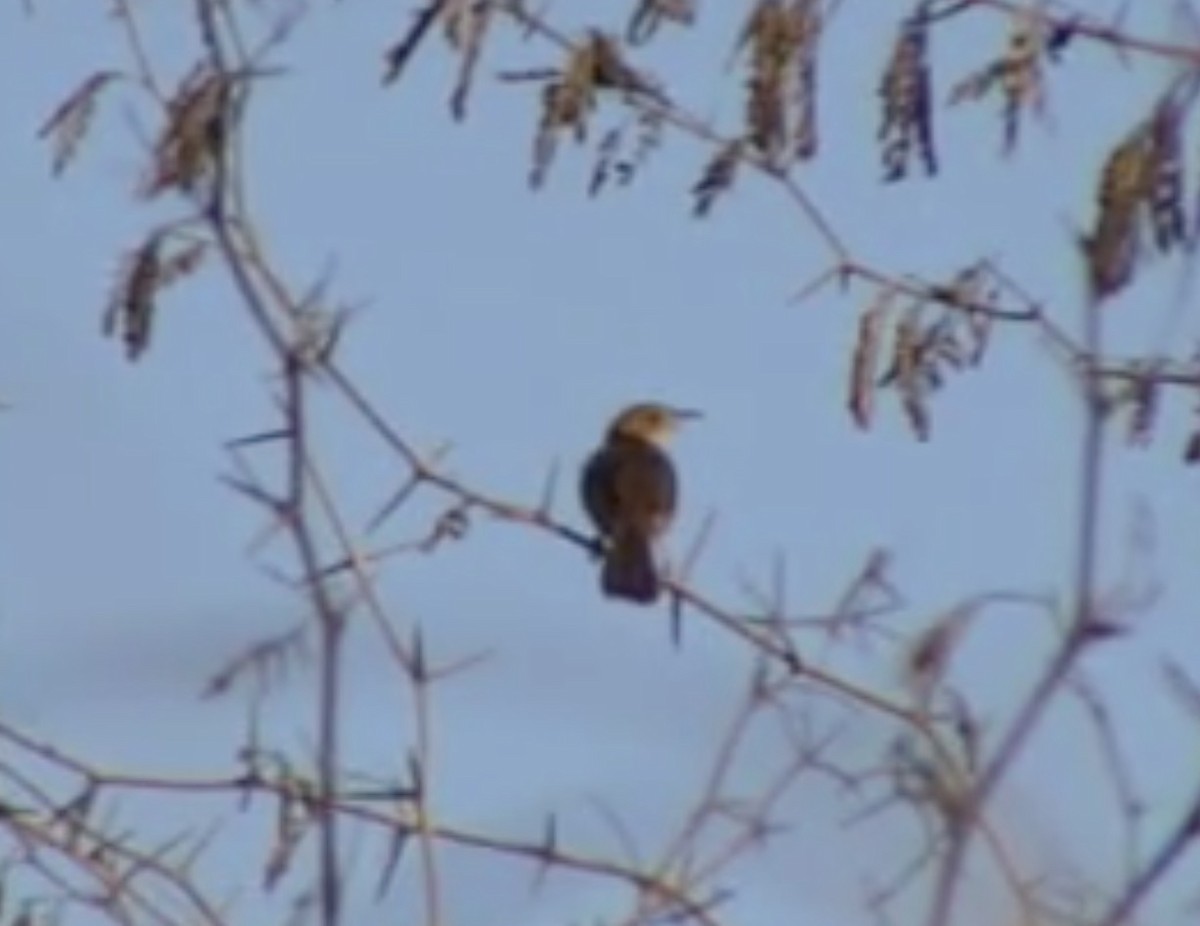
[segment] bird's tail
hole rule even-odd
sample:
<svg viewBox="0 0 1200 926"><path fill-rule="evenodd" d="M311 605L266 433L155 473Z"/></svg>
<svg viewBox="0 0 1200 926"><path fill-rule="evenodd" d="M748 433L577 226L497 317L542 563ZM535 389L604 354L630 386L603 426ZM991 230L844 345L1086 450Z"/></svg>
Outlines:
<svg viewBox="0 0 1200 926"><path fill-rule="evenodd" d="M625 529L614 533L611 545L605 557L601 575L601 587L605 594L644 604L653 603L659 596L659 581L653 558L651 543L643 531Z"/></svg>

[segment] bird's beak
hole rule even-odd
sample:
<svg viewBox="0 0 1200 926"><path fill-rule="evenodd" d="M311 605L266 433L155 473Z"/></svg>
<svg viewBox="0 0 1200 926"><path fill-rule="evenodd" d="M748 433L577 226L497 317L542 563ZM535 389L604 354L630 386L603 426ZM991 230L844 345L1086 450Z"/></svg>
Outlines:
<svg viewBox="0 0 1200 926"><path fill-rule="evenodd" d="M704 416L701 411L695 409L679 408L673 408L671 411L673 417L677 422L682 423L692 420L700 419Z"/></svg>

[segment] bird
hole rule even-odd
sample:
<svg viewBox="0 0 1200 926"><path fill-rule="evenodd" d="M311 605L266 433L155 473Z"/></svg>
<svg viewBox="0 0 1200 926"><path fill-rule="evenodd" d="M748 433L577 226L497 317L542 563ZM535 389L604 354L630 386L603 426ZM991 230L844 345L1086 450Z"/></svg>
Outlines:
<svg viewBox="0 0 1200 926"><path fill-rule="evenodd" d="M581 470L580 493L583 506L599 532L603 559L600 580L601 590L608 596L648 605L654 603L660 594L660 582L654 559L654 542L669 526L678 505L679 485L675 467L664 446L684 422L701 416L698 411L668 406L657 402L638 402L623 409L610 421L601 444L589 457Z"/></svg>

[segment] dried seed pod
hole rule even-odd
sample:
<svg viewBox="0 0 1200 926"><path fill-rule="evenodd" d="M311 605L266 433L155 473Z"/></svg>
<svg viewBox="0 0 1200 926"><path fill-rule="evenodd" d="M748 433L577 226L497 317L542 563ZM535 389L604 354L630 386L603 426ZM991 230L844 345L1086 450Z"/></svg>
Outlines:
<svg viewBox="0 0 1200 926"><path fill-rule="evenodd" d="M664 126L662 115L655 111L641 110L636 121L637 131L632 152L626 157L618 161L616 165L619 182L623 185L631 182L637 171L643 167L652 153L661 146Z"/></svg>
<svg viewBox="0 0 1200 926"><path fill-rule="evenodd" d="M976 366L981 363L988 344L993 319L981 306L998 302L998 294L987 292L992 275L987 261L978 261L958 273L948 286L934 289L934 297L955 309L954 319L960 331L964 321L969 344L962 348L958 358L964 366ZM956 340L956 352L960 346Z"/></svg>
<svg viewBox="0 0 1200 926"><path fill-rule="evenodd" d="M1022 111L1028 107L1040 112L1044 105L1044 84L1041 63L1044 45L1044 20L1032 10L1013 16L1006 49L998 59L991 61L959 82L951 91L949 102L954 105L964 101L981 99L998 87L1003 98L1004 153L1009 154L1014 150L1018 141Z"/></svg>
<svg viewBox="0 0 1200 926"><path fill-rule="evenodd" d="M806 160L816 155L819 146L817 122L817 105L818 81L817 56L822 25L818 0L803 0L794 4L794 17L798 34L796 42L797 47L794 55L793 102L796 115L793 131L793 151L796 158Z"/></svg>
<svg viewBox="0 0 1200 926"><path fill-rule="evenodd" d="M1151 120L1148 143L1149 147L1145 196L1149 207L1155 243L1161 252L1166 252L1183 243L1186 237L1186 221L1184 213L1184 177L1181 130L1182 112L1169 96L1157 108Z"/></svg>
<svg viewBox="0 0 1200 926"><path fill-rule="evenodd" d="M530 176L530 185L536 189L543 184L557 146L557 138L560 130L571 129L579 142L586 138L587 118L595 104L595 48L591 42L574 46L568 55L562 74L543 87L538 130L535 134L533 160Z"/></svg>
<svg viewBox="0 0 1200 926"><path fill-rule="evenodd" d="M226 123L229 91L233 78L199 67L187 77L168 104L166 122L155 146L155 155L150 176L143 189L143 195L152 198L167 189L174 188L183 192L191 192L212 169L217 159L222 156L227 137Z"/></svg>
<svg viewBox="0 0 1200 926"><path fill-rule="evenodd" d="M694 216L704 217L709 213L717 198L732 186L743 154L743 144L740 139L723 146L707 164L700 178L691 190L694 200Z"/></svg>
<svg viewBox="0 0 1200 926"><path fill-rule="evenodd" d="M1158 414L1160 391L1159 384L1151 370L1127 383L1126 400L1130 405L1127 438L1129 445L1146 447L1151 441Z"/></svg>
<svg viewBox="0 0 1200 926"><path fill-rule="evenodd" d="M964 102L979 100L986 96L999 80L1000 72L996 62L991 62L986 66L969 74L953 86L947 100L948 105L954 106Z"/></svg>
<svg viewBox="0 0 1200 926"><path fill-rule="evenodd" d="M270 892L289 870L297 849L310 828L312 817L309 807L313 804L314 796L311 792L311 786L294 777L285 781L285 786L279 792L273 842L264 865L263 887Z"/></svg>
<svg viewBox="0 0 1200 926"><path fill-rule="evenodd" d="M382 81L385 85L393 83L398 80L422 41L447 5L447 0L432 0L418 10L414 15L412 24L402 37L385 52L385 68Z"/></svg>
<svg viewBox="0 0 1200 926"><path fill-rule="evenodd" d="M466 118L468 100L475 72L480 58L493 11L493 5L485 0L459 0L447 8L445 19L447 37L453 47L460 52L460 62L458 76L450 100L451 113L455 119L460 121Z"/></svg>
<svg viewBox="0 0 1200 926"><path fill-rule="evenodd" d="M1076 36L1082 20L1081 16L1076 15L1066 19L1061 19L1054 22L1044 37L1044 50L1046 55L1052 62L1057 63L1061 60L1062 53L1066 49Z"/></svg>
<svg viewBox="0 0 1200 926"><path fill-rule="evenodd" d="M616 42L598 30L592 30L589 39L593 52L594 82L597 87L632 93L640 93L662 99L661 94L640 74L626 62Z"/></svg>
<svg viewBox="0 0 1200 926"><path fill-rule="evenodd" d="M752 46L746 117L747 135L752 145L773 162L786 139L787 127L783 85L788 64L794 50L788 15L781 0L760 0L753 10L744 31L744 39Z"/></svg>
<svg viewBox="0 0 1200 926"><path fill-rule="evenodd" d="M848 407L857 426L864 430L869 429L872 418L877 381L877 369L881 351L883 324L898 292L893 287L882 289L873 304L860 316L857 336L851 362Z"/></svg>
<svg viewBox="0 0 1200 926"><path fill-rule="evenodd" d="M1135 395L1129 426L1129 443L1138 446L1148 446L1153 436L1153 430L1157 418L1159 391L1152 382L1148 381L1140 384Z"/></svg>
<svg viewBox="0 0 1200 926"><path fill-rule="evenodd" d="M816 124L816 55L821 26L819 4L814 0L759 0L745 23L736 48L750 47L745 123L748 140L770 163L785 166L784 157L804 159L815 154L817 145Z"/></svg>
<svg viewBox="0 0 1200 926"><path fill-rule="evenodd" d="M1132 278L1138 251L1138 211L1150 188L1153 175L1153 152L1146 126L1142 124L1124 139L1110 152L1102 171L1096 195L1098 212L1094 230L1080 241L1086 259L1092 299L1098 301L1122 289Z"/></svg>
<svg viewBox="0 0 1200 926"><path fill-rule="evenodd" d="M53 175L60 176L73 160L90 128L100 93L121 74L114 71L100 71L91 75L64 100L38 130L37 137L51 140L53 147Z"/></svg>
<svg viewBox="0 0 1200 926"><path fill-rule="evenodd" d="M905 655L904 678L920 704L927 705L934 691L944 681L952 656L959 647L976 609L970 604L956 607L940 617L915 639Z"/></svg>
<svg viewBox="0 0 1200 926"><path fill-rule="evenodd" d="M915 147L929 177L937 172L937 160L933 136L931 71L928 62L928 28L926 2L920 2L916 9L902 24L880 83L879 94L882 104L882 117L878 135L882 148L885 181L892 182L906 177L910 157Z"/></svg>
<svg viewBox="0 0 1200 926"><path fill-rule="evenodd" d="M638 94L666 103L665 95L625 62L616 43L597 30L591 30L586 40L571 48L561 72L556 72L543 89L538 129L534 139L530 184L536 189L543 184L555 151L559 133L570 130L577 142L582 143L587 139L588 120L597 105L598 90L609 90L629 94Z"/></svg>
<svg viewBox="0 0 1200 926"><path fill-rule="evenodd" d="M626 40L632 45L640 45L650 40L663 22L671 22L685 26L691 25L695 19L695 0L639 0L626 28Z"/></svg>
<svg viewBox="0 0 1200 926"><path fill-rule="evenodd" d="M594 197L598 195L607 184L609 178L614 170L622 140L622 131L620 127L609 129L602 137L597 147L597 157L591 176L588 189L589 196Z"/></svg>
<svg viewBox="0 0 1200 926"><path fill-rule="evenodd" d="M625 150L628 125L614 127L606 132L597 146L596 157L588 188L589 196L595 197L605 188L613 176L621 187L628 185L662 142L663 120L659 112L651 110L640 110L634 123L635 131L631 150Z"/></svg>
<svg viewBox="0 0 1200 926"><path fill-rule="evenodd" d="M972 340L972 344L967 361L970 366L977 366L981 364L990 341L990 335L992 327L992 318L985 312L970 308L967 313L967 321Z"/></svg>
<svg viewBox="0 0 1200 926"><path fill-rule="evenodd" d="M544 116L544 123L552 127L573 129L577 140L584 140L587 130L586 119L596 102L597 48L593 43L582 43L570 52L564 71L564 76L555 89L545 100L550 105Z"/></svg>
<svg viewBox="0 0 1200 926"><path fill-rule="evenodd" d="M1039 111L1044 103L1044 86L1040 63L1041 50L1043 46L1042 19L1031 12L1015 17L1006 52L998 63L999 71L999 82L1004 98L1004 153L1011 153L1015 148L1018 140L1021 110L1028 105Z"/></svg>
<svg viewBox="0 0 1200 926"><path fill-rule="evenodd" d="M1097 215L1093 230L1081 239L1094 301L1098 301L1121 290L1132 280L1140 253L1143 222L1149 224L1155 248L1164 253L1186 242L1188 235L1184 204L1184 177L1182 147L1182 122L1200 86L1190 74L1184 82L1177 82L1161 97L1151 114L1123 138L1107 157L1097 189Z"/></svg>
<svg viewBox="0 0 1200 926"><path fill-rule="evenodd" d="M622 128L610 130L602 140L597 150L597 160L589 189L590 195L596 195L607 183L610 175L615 175L617 183L621 186L629 185L653 153L661 144L664 125L662 115L658 110L643 109L638 111L635 121L635 132L631 150L623 150L626 133Z"/></svg>
<svg viewBox="0 0 1200 926"><path fill-rule="evenodd" d="M941 382L940 376L936 375L938 370L937 360L955 370L960 370L966 365L966 352L959 339L955 316L946 315L939 322L927 329L924 355L928 358L927 366L934 375L933 387L939 386Z"/></svg>
<svg viewBox="0 0 1200 926"><path fill-rule="evenodd" d="M168 237L166 229L156 229L126 258L116 287L103 316L102 331L105 336L113 336L119 329L125 345L127 359L132 362L138 360L150 344L159 293L169 285L196 271L207 252L207 246L201 241L189 241L173 253L165 253Z"/></svg>
<svg viewBox="0 0 1200 926"><path fill-rule="evenodd" d="M926 340L921 330L919 320L922 307L919 303L910 308L895 326L891 378L901 398L901 405L917 438L923 441L929 438L930 419L926 402L927 391L931 384L929 377L932 369L927 362L925 350Z"/></svg>
<svg viewBox="0 0 1200 926"><path fill-rule="evenodd" d="M107 337L115 334L119 326L125 346L127 359L135 362L150 344L155 306L155 299L161 284L161 263L159 253L163 240L162 232L154 232L126 259L126 265L104 316L103 332Z"/></svg>

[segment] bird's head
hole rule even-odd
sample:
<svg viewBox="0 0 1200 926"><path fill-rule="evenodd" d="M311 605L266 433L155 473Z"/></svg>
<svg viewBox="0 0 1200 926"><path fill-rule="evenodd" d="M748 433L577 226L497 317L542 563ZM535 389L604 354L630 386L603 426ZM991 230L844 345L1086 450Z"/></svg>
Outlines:
<svg viewBox="0 0 1200 926"><path fill-rule="evenodd" d="M682 424L691 419L700 417L700 412L693 410L673 407L653 402L644 402L629 406L623 410L613 419L608 432L609 439L620 438L633 438L660 445L666 442Z"/></svg>

